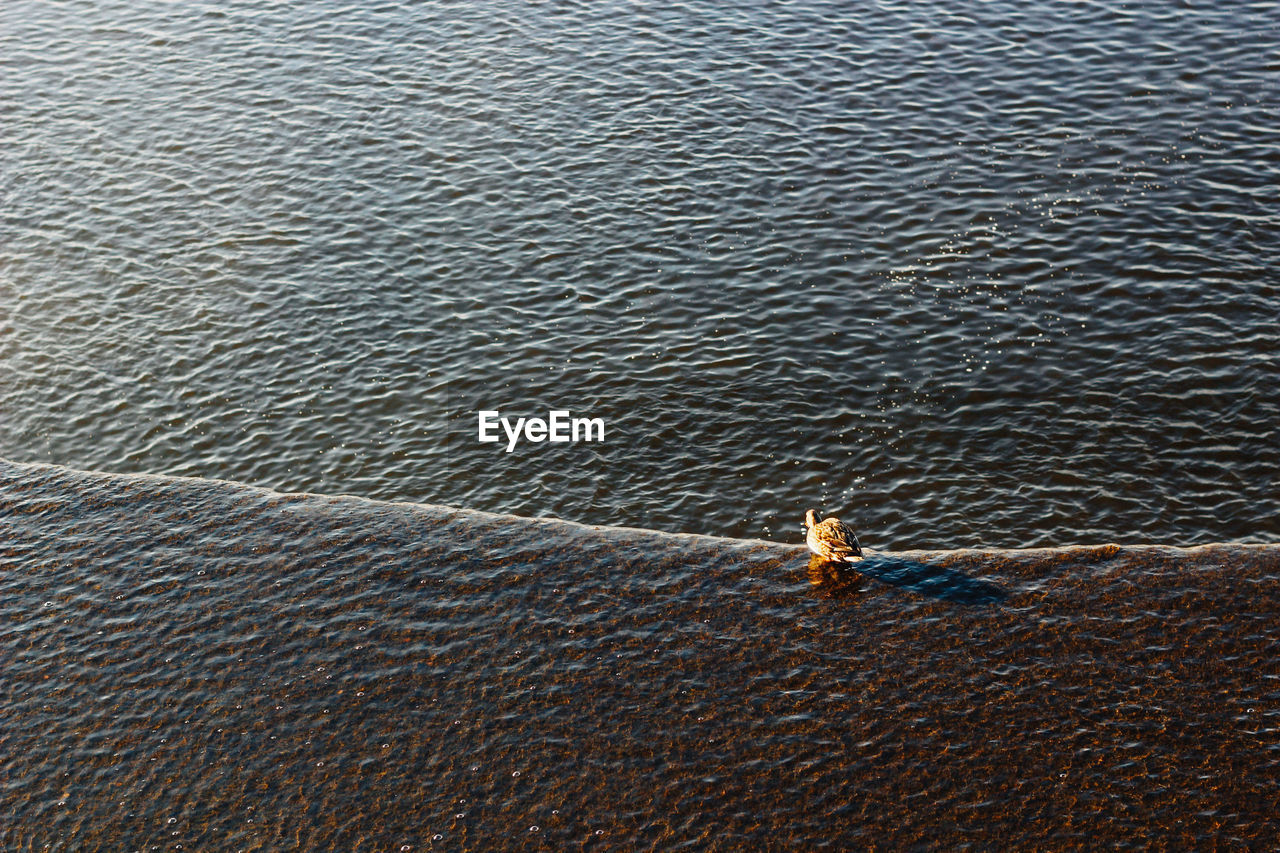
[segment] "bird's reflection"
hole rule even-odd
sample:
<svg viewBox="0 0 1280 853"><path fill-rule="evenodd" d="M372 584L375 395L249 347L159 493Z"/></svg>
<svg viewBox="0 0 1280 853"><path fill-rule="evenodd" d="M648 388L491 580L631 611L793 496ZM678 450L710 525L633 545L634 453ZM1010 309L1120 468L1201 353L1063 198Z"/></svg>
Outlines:
<svg viewBox="0 0 1280 853"><path fill-rule="evenodd" d="M856 567L857 563L834 562L825 560L815 555L811 555L807 569L810 582L815 592L825 597L834 598L847 598L866 591L870 585Z"/></svg>
<svg viewBox="0 0 1280 853"><path fill-rule="evenodd" d="M1008 594L1000 587L988 581L972 577L953 569L889 555L871 555L860 561L852 563L826 561L816 556L811 556L807 569L809 579L815 591L829 598L846 598L868 591L873 581L887 584L930 598L968 605L991 605L1004 601Z"/></svg>

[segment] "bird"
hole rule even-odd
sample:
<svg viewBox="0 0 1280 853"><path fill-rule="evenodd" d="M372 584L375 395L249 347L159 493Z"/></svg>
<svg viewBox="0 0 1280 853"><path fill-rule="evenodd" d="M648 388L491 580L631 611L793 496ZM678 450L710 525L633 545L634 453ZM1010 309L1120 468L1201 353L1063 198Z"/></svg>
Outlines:
<svg viewBox="0 0 1280 853"><path fill-rule="evenodd" d="M862 551L856 535L850 527L835 517L829 517L819 522L817 509L809 509L806 514L804 526L806 530L806 543L812 552L825 560L833 562L856 562L863 559Z"/></svg>

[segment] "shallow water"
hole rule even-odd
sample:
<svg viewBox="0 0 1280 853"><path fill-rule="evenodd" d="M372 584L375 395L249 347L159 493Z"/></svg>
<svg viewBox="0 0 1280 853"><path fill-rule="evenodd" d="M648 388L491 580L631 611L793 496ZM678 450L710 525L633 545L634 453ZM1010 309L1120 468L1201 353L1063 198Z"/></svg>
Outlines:
<svg viewBox="0 0 1280 853"><path fill-rule="evenodd" d="M1273 2L893 3L472 4L10 1L0 9L0 456L96 469L223 478L278 488L418 501L593 522L791 541L807 505L844 513L876 548L1056 545L1108 541L1280 541L1275 472L1280 465L1275 186L1280 185L1280 7ZM605 444L527 445L511 453L475 440L477 410L532 416L557 407L606 420Z"/></svg>
<svg viewBox="0 0 1280 853"><path fill-rule="evenodd" d="M668 850L1144 847L1257 850L1280 832L1274 805L1280 790L1280 547L1241 545L880 553L852 573L815 564L796 546L519 519L438 507L277 493L212 481L102 475L0 462L0 814L0 846L7 850Z"/></svg>

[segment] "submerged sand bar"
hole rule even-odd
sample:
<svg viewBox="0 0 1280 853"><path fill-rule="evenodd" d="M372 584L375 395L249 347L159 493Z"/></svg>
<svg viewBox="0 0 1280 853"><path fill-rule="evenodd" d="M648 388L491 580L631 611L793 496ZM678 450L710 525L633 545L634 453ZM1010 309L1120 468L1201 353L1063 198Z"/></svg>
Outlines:
<svg viewBox="0 0 1280 853"><path fill-rule="evenodd" d="M217 481L88 473L0 461L0 814L0 847L86 849L429 849L840 849L973 846L984 849L1127 846L1242 849L1272 842L1280 829L1280 546L1115 546L878 554L854 572L813 564L803 547L506 517L439 507L274 492Z"/></svg>

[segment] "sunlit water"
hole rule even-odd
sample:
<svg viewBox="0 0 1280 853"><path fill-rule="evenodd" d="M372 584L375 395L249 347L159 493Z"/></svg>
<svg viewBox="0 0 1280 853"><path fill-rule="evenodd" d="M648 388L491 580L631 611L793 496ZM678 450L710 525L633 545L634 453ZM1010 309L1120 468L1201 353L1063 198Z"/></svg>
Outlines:
<svg viewBox="0 0 1280 853"><path fill-rule="evenodd" d="M1092 847L1257 848L1274 843L1280 758L1280 532L1280 279L1280 5L1270 2L392 4L11 1L0 4L0 848L7 850L810 850ZM486 409L528 418L559 408L606 423L604 443L480 444L475 417ZM875 554L855 572L814 563L796 544L807 507L841 512Z"/></svg>
<svg viewBox="0 0 1280 853"><path fill-rule="evenodd" d="M517 514L792 541L804 507L843 512L878 547L1026 546L1107 541L1277 541L1280 375L1277 365L1280 149L1280 6L1272 2L519 4L513 3L12 2L0 8L0 456L94 469L217 477L278 488L430 502ZM552 407L605 420L604 444L526 444L511 452L475 440L478 410L542 416Z"/></svg>
<svg viewBox="0 0 1280 853"><path fill-rule="evenodd" d="M816 563L799 547L537 521L425 506L274 493L206 480L104 476L0 462L0 813L3 850L755 850L1168 848L1265 849L1280 833L1274 805L1280 793L1280 547L1232 545L1177 549L1162 546L876 554L854 571Z"/></svg>

